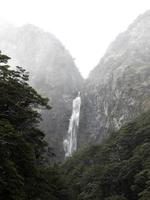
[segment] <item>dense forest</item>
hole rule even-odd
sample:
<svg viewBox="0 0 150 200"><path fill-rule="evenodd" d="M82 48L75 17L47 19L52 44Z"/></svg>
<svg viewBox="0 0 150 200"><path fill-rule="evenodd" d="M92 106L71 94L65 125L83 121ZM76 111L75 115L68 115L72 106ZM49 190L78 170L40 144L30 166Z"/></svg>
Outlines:
<svg viewBox="0 0 150 200"><path fill-rule="evenodd" d="M6 55L0 54L0 89L1 93L0 98L0 200L35 200L39 199L41 200L52 199L50 200L66 199L59 173L56 166L54 167L50 166L46 158L47 150L47 145L44 139L44 133L38 129L38 124L40 117L38 110L51 108L48 104L48 99L42 97L28 84L29 76L27 72L22 67L17 67L16 70L10 68L10 67L7 63L10 58Z"/></svg>
<svg viewBox="0 0 150 200"><path fill-rule="evenodd" d="M29 75L22 67L11 68L8 64L9 57L0 53L0 88L1 92L0 99L0 199L3 200L91 200L150 200L150 112L143 113L140 117L125 125L120 130L111 133L109 138L99 145L88 146L77 151L73 156L66 159L64 163L58 164L52 163L50 158L54 152L49 152L47 146L44 133L39 129L40 113L41 109L50 109L47 98L44 98L33 89L29 84Z"/></svg>
<svg viewBox="0 0 150 200"><path fill-rule="evenodd" d="M148 112L143 114L135 120L123 126L119 131L112 133L110 137L101 145L97 145L86 148L76 153L75 153L73 157L68 159L62 166L64 177L68 186L69 195L69 199L74 200L138 200L150 200L150 112Z"/></svg>

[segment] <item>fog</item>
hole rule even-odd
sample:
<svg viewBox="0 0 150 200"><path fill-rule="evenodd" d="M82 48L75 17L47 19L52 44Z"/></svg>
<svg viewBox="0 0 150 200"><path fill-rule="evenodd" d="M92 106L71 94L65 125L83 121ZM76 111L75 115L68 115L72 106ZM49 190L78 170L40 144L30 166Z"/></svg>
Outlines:
<svg viewBox="0 0 150 200"><path fill-rule="evenodd" d="M127 27L139 14L144 12L150 8L150 2L147 0L125 0L127 1L116 0L112 1L108 0L43 0L15 0L11 1L7 0L4 1L0 0L1 9L0 16L1 22L7 22L11 23L15 25L22 25L28 23L33 24L42 28L43 29L52 33L61 41L70 52L75 60L78 67L83 76L86 77L91 69L96 65L105 52L107 48L110 43L120 32L125 30Z"/></svg>

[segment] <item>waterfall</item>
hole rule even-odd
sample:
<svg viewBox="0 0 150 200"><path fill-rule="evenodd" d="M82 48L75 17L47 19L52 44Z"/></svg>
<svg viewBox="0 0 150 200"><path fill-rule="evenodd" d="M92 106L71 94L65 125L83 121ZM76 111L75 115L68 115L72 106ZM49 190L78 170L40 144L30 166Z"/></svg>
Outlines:
<svg viewBox="0 0 150 200"><path fill-rule="evenodd" d="M74 151L76 151L77 147L77 132L79 124L79 120L80 112L81 101L80 92L78 92L78 96L73 100L72 113L70 120L69 125L67 136L65 140L64 139L63 144L65 152L65 157L71 156Z"/></svg>

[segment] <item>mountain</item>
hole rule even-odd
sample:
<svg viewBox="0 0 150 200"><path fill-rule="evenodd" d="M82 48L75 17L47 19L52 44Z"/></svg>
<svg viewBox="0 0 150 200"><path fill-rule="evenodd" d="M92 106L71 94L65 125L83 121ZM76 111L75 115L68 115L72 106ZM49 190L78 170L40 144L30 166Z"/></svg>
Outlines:
<svg viewBox="0 0 150 200"><path fill-rule="evenodd" d="M49 111L41 111L42 117L41 128L45 131L47 140L52 150L56 154L58 161L64 157L63 141L67 134L68 127L72 109L72 100L76 97L77 93L81 86L83 80L77 68L74 63L73 59L70 54L56 37L51 34L40 29L39 28L29 24L21 27L16 27L8 25L0 28L0 50L5 54L11 57L12 65L18 65L23 67L30 72L30 79L31 85L35 87L41 95L43 95L49 98L52 109Z"/></svg>
<svg viewBox="0 0 150 200"><path fill-rule="evenodd" d="M84 86L82 94L82 100L80 125L79 132L80 134L78 139L80 147L84 143L99 143L106 137L107 137L112 130L118 130L120 126L129 121L150 108L150 11L148 11L137 18L128 28L125 32L121 33L109 47L104 56L91 73Z"/></svg>

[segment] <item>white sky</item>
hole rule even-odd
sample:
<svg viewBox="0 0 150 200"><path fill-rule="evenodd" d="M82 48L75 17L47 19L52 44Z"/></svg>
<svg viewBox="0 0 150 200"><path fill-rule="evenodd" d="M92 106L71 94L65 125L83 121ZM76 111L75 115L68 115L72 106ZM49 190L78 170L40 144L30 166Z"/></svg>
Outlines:
<svg viewBox="0 0 150 200"><path fill-rule="evenodd" d="M150 0L0 0L0 19L12 23L16 25L22 25L28 23L33 24L42 28L47 31L53 33L65 46L69 50L73 57L80 71L85 78L91 69L98 63L100 59L104 54L107 48L110 43L120 32L125 30L130 23L140 14L144 12L150 8Z"/></svg>

